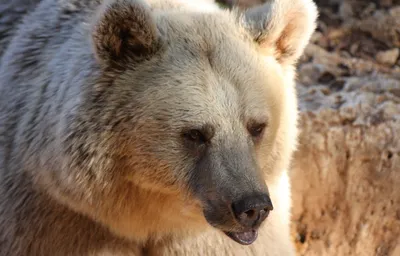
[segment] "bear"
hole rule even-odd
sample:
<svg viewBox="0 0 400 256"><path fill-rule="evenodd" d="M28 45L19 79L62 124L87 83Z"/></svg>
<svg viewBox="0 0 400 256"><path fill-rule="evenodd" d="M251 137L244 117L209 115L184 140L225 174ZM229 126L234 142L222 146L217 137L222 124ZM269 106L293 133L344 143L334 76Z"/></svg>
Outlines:
<svg viewBox="0 0 400 256"><path fill-rule="evenodd" d="M292 153L296 149L297 133L297 106L295 82L296 64L316 27L317 9L312 0L268 0L264 4L244 10L219 8L212 0L11 0L0 3L1 33L0 85L0 255L16 256L33 255L269 255L295 255L290 236L290 183L288 175Z"/></svg>

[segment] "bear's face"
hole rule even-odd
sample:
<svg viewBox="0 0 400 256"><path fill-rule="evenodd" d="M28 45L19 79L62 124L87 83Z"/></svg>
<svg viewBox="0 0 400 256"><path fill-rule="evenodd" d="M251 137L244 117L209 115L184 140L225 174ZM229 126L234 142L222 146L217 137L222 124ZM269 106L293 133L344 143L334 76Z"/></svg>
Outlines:
<svg viewBox="0 0 400 256"><path fill-rule="evenodd" d="M211 31L201 31L202 25L212 21L223 29L228 29L230 24L219 21L212 16L193 17L183 15L179 17L168 17L166 32L162 48L151 58L124 70L113 83L115 90L126 92L125 97L130 99L129 107L119 110L126 112L123 116L131 116L131 123L124 123L123 126L135 128L124 130L125 136L131 138L132 142L129 147L133 155L146 155L146 161L152 171L140 167L128 174L133 181L140 180L140 186L159 187L164 190L175 185L193 188L188 182L193 180L199 165L205 157L209 163L219 156L227 163L219 163L242 169L254 169L258 163L257 151L265 150L275 139L279 118L279 89L284 83L282 69L272 57L268 63L245 36L238 33L221 34ZM178 23L182 23L181 18L194 22L185 29L176 29ZM146 175L156 176L144 181ZM167 33L174 28L173 35ZM199 31L192 31L197 27ZM244 163L249 162L249 167Z"/></svg>
<svg viewBox="0 0 400 256"><path fill-rule="evenodd" d="M258 228L273 208L265 180L267 175L273 175L277 153L273 146L283 139L279 132L285 108L285 89L287 72L300 54L313 29L311 25L306 29L292 23L297 21L313 23L313 17L293 16L292 9L275 3L249 10L240 18L227 12L209 13L151 11L149 7L139 1L115 1L104 7L93 29L93 43L98 62L108 72L114 70L112 87L109 97L117 115L123 117L115 127L124 156L117 165L122 166L119 176L141 189L163 194L179 195L189 202L196 202L196 207L191 208L192 214L205 218L209 224L220 229L240 244L250 244L256 240ZM284 14L291 18L278 25L271 21L271 11L280 11L278 17ZM306 1L299 0L300 6Z"/></svg>

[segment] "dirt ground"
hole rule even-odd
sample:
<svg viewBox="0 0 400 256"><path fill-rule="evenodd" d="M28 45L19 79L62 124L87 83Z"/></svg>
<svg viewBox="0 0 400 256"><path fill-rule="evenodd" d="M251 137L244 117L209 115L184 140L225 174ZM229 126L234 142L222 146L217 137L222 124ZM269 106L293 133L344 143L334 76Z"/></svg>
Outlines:
<svg viewBox="0 0 400 256"><path fill-rule="evenodd" d="M292 173L293 201L293 235L300 255L400 255L400 171L400 1L383 0L379 1L361 1L349 0L323 1L317 1L320 12L318 28L312 39L299 66L299 81L298 88L300 100L301 122L300 146L295 156Z"/></svg>

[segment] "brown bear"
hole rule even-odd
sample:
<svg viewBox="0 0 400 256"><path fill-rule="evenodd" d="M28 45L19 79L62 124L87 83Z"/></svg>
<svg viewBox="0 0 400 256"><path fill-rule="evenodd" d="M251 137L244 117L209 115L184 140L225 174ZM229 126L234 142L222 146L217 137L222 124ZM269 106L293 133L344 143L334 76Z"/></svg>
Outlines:
<svg viewBox="0 0 400 256"><path fill-rule="evenodd" d="M264 4L244 11L219 9L213 1L154 0L10 0L0 2L0 255L16 256L113 255L293 255L294 251L289 234L290 212L290 187L287 172L296 142L297 105L294 85L295 65L315 28L316 8L312 0L269 0Z"/></svg>

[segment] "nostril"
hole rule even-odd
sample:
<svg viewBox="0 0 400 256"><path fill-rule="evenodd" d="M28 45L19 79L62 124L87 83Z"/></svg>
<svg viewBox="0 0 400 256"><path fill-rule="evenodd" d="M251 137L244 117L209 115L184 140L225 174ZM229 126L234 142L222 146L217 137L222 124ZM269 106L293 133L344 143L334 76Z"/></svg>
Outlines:
<svg viewBox="0 0 400 256"><path fill-rule="evenodd" d="M244 211L244 216L242 216L243 219L243 217L249 220L254 220L258 218L256 211L254 209L250 209L252 210L249 210L245 212Z"/></svg>
<svg viewBox="0 0 400 256"><path fill-rule="evenodd" d="M245 227L251 227L251 228L259 226L268 216L273 207L268 195L262 195L258 196L248 197L233 203L232 206L232 210L238 222Z"/></svg>

